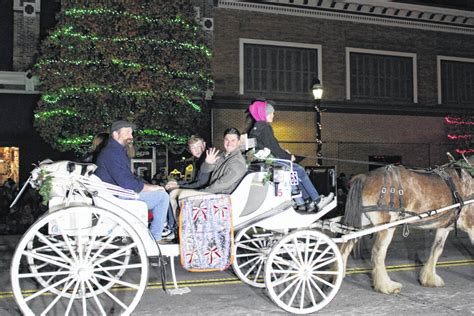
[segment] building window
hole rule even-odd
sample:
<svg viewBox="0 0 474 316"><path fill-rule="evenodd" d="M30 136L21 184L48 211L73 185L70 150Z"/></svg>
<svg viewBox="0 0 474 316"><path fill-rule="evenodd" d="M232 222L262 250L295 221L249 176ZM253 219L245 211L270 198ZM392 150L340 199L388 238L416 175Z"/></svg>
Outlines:
<svg viewBox="0 0 474 316"><path fill-rule="evenodd" d="M351 100L372 101L409 102L417 103L416 77L416 54L351 48L346 48L347 76L347 99Z"/></svg>
<svg viewBox="0 0 474 316"><path fill-rule="evenodd" d="M240 93L277 93L306 95L310 92L310 87L314 78L318 78L322 82L321 74L320 55L321 50L319 45L256 40L245 39L241 39L241 69L240 73L241 81Z"/></svg>
<svg viewBox="0 0 474 316"><path fill-rule="evenodd" d="M474 59L438 56L438 104L446 104L461 105L474 104Z"/></svg>

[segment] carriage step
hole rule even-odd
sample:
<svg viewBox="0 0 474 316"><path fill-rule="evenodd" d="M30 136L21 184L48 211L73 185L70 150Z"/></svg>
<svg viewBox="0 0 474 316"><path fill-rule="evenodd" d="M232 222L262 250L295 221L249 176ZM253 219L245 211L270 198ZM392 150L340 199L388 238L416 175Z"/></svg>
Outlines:
<svg viewBox="0 0 474 316"><path fill-rule="evenodd" d="M167 294L172 295L181 295L186 294L191 292L192 291L188 288L190 287L183 287L181 288L167 289Z"/></svg>

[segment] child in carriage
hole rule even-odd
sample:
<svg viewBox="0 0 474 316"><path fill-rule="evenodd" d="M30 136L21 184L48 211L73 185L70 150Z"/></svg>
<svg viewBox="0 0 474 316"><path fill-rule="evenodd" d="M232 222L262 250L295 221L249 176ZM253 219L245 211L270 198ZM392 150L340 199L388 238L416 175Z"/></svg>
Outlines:
<svg viewBox="0 0 474 316"><path fill-rule="evenodd" d="M268 148L275 158L295 161L295 156L281 148L274 134L271 124L273 121L275 109L274 109L273 102L262 99L257 99L251 103L248 109L249 115L252 121L249 127L248 134L248 138L256 138L256 150ZM335 195L331 192L327 197L319 194L314 186L311 182L303 167L293 162L293 167L297 173L299 180L299 187L302 192L304 202L300 199L296 199L297 210L311 212L320 210L325 206L329 204Z"/></svg>

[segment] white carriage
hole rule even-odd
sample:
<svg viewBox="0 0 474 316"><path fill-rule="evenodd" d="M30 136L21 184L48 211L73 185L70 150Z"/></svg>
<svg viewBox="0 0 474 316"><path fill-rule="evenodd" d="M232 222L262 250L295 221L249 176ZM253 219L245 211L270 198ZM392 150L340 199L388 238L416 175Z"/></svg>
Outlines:
<svg viewBox="0 0 474 316"><path fill-rule="evenodd" d="M33 186L49 186L52 193L49 212L32 225L19 242L12 261L11 272L12 289L18 305L23 313L28 315L39 314L130 314L137 305L146 288L150 261L157 261L160 255L173 257L179 254L178 245L168 245L159 249L148 229L148 211L145 203L135 200L136 193L102 182L92 174L95 165L81 165L69 162L60 162L51 164L44 164L34 170L29 181ZM337 219L320 220L321 217L336 207L336 198L320 212L303 214L294 211L291 190L291 169L271 167L272 173L271 181L266 181L268 169L248 173L231 195L234 228L236 232L233 268L238 277L244 282L256 287L266 287L271 298L278 306L289 312L299 314L312 313L324 307L334 298L340 287L344 273L343 260L336 244L403 223L400 221L362 231L354 231L340 224ZM337 238L330 238L323 230L345 234ZM414 221L431 214L427 213L411 219L407 218L403 222ZM448 210L459 206L455 204L444 209Z"/></svg>

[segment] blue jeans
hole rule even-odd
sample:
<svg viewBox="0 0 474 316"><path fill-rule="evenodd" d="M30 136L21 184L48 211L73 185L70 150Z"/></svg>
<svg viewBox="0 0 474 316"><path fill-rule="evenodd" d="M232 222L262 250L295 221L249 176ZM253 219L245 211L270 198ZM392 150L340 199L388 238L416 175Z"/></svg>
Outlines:
<svg viewBox="0 0 474 316"><path fill-rule="evenodd" d="M150 231L152 235L156 241L161 240L162 236L162 233L166 219L168 208L169 202L169 198L168 194L164 191L148 191L146 192L141 192L138 199L146 203L148 207L148 209L152 211L153 218L150 227Z"/></svg>
<svg viewBox="0 0 474 316"><path fill-rule="evenodd" d="M302 166L299 165L294 163L293 166L294 171L296 171L299 179L299 186L302 192L303 199L311 198L312 201L315 201L319 196L319 194L309 178L305 170Z"/></svg>

